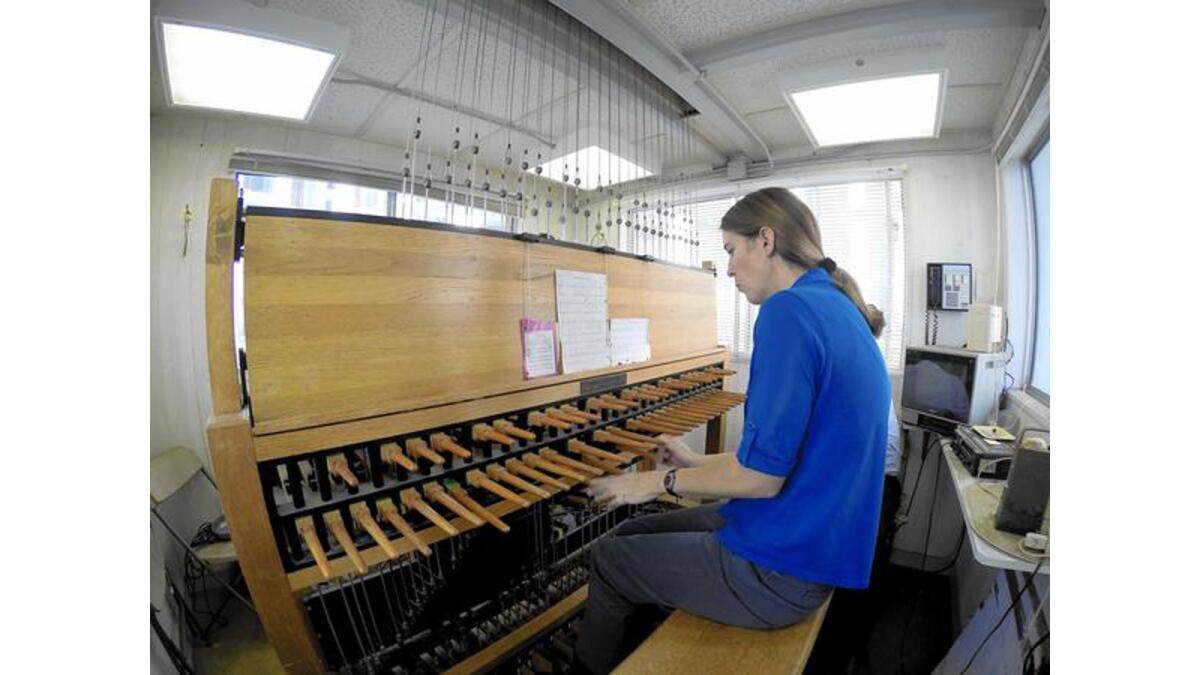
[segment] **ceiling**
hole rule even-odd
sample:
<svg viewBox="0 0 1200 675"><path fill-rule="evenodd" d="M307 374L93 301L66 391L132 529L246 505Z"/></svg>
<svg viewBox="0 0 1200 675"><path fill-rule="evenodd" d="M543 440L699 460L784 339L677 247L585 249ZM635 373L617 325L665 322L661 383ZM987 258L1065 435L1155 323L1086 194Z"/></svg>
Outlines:
<svg viewBox="0 0 1200 675"><path fill-rule="evenodd" d="M502 162L506 144L552 154L557 151L491 123L453 113L380 88L389 85L447 99L533 130L564 149L596 141L653 162L720 167L732 156L747 155L754 159L815 154L802 128L784 99L776 80L780 74L839 60L886 57L892 51L923 47L943 47L948 71L941 143L970 135L991 137L1005 106L1024 54L1036 48L1044 10L1041 0L968 0L957 2L922 0L583 0L554 2L624 50L680 94L700 114L692 119L695 142L678 146L669 160L650 148L667 137L644 138L631 90L614 92L616 124L601 124L621 138L596 137L594 114L607 115L606 97L589 106L585 99L597 89L580 77L578 40L562 13L534 14L526 1L515 24L513 0L465 3L461 0L438 1L433 47L421 49L430 5L422 0L356 0L350 3L315 0L259 0L250 3L342 24L351 30L351 45L308 123L279 122L330 134L403 147L411 136L418 109L423 112L423 139L448 145L456 125L466 134L479 134L485 162ZM152 38L151 61L151 114L169 113ZM463 77L454 77L460 53L464 55ZM634 71L632 61L616 71L624 76ZM463 43L464 12L471 26ZM536 30L519 30L537 21Z"/></svg>

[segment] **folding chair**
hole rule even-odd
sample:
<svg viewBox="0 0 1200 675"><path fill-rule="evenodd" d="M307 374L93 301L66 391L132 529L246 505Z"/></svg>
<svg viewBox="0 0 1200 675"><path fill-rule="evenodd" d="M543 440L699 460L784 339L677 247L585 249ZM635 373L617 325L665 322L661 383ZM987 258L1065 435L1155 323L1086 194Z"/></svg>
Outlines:
<svg viewBox="0 0 1200 675"><path fill-rule="evenodd" d="M216 491L215 482L203 467L193 451L189 448L175 447L151 459L150 509L152 514L178 543L187 551L187 555L199 563L202 578L208 575L225 588L226 593L204 627L200 626L194 607L184 607L185 617L190 630L207 645L211 631L218 622L230 599L235 598L248 608L251 612L255 612L254 606L243 594L239 592L217 572L218 568L224 568L237 562L236 551L231 541L214 541L193 547L190 542L180 535L158 510L161 506L187 484L198 473L202 474Z"/></svg>

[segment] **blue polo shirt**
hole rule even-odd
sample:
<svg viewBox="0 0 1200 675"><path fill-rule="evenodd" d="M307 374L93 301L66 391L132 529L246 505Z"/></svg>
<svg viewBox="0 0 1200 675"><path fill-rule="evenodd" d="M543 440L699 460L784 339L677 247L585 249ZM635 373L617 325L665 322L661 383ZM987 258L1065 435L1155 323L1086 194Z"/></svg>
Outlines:
<svg viewBox="0 0 1200 675"><path fill-rule="evenodd" d="M762 304L755 326L743 435L736 457L742 466L786 479L778 495L768 499L732 499L719 510L727 522L717 533L718 540L733 553L763 567L813 582L858 589L868 586L881 503L890 403L890 385L882 355L861 313L820 267L801 276L791 288L774 294Z"/></svg>

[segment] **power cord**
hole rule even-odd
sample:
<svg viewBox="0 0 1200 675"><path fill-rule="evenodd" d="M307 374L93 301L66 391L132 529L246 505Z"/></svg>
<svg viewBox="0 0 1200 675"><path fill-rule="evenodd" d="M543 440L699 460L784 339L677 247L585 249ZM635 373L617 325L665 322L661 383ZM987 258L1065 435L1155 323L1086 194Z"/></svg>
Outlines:
<svg viewBox="0 0 1200 675"><path fill-rule="evenodd" d="M932 446L940 437L935 434L925 444L922 450L921 457L921 466L918 472L918 476L916 480L903 514L899 516L896 531L898 531L907 523L909 514L919 488L924 469L927 463L926 460Z"/></svg>
<svg viewBox="0 0 1200 675"><path fill-rule="evenodd" d="M1034 656L1036 649L1048 640L1050 635L1048 630L1028 649L1024 658L1022 671L1023 675L1030 675L1034 673ZM1048 672L1048 668L1045 670Z"/></svg>
<svg viewBox="0 0 1200 675"><path fill-rule="evenodd" d="M207 578L208 570L188 549L184 556L184 583L194 612L198 615L204 615L220 627L225 627L228 623L226 618L218 615L211 602ZM203 522L189 544L193 549L222 539L215 531L212 522ZM204 606L202 610L197 602L197 594L201 599Z"/></svg>
<svg viewBox="0 0 1200 675"><path fill-rule="evenodd" d="M999 628L1014 608L1037 575L1042 565L1040 561L1036 564L1035 568L1003 614L1000 619L987 634L977 647L964 668L960 671L958 675L963 675L967 672L982 649L991 637Z"/></svg>

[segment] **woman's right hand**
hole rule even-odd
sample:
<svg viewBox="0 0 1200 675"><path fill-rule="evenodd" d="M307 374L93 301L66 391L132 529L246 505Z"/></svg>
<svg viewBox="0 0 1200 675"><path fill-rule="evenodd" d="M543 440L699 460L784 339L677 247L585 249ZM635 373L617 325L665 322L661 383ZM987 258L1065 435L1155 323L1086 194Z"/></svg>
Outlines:
<svg viewBox="0 0 1200 675"><path fill-rule="evenodd" d="M701 456L685 444L681 436L664 434L657 437L660 445L658 449L658 460L670 463L677 468L689 468L701 464Z"/></svg>

